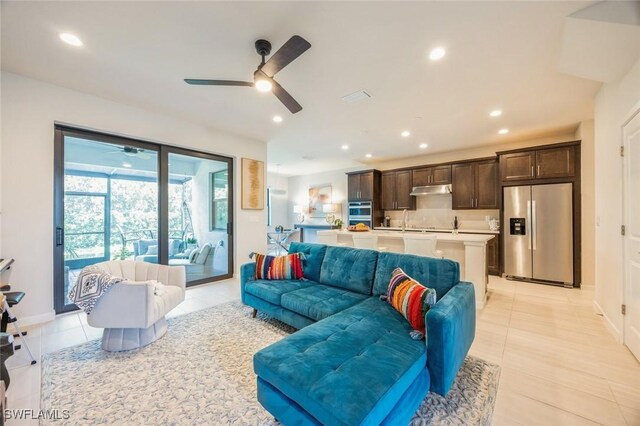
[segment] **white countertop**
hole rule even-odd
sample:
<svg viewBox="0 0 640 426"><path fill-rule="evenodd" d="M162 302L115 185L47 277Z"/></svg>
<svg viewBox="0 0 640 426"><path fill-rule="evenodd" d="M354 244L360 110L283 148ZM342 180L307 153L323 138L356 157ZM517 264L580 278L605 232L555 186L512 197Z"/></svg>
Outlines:
<svg viewBox="0 0 640 426"><path fill-rule="evenodd" d="M461 233L454 235L451 233L438 233L434 232L433 234L437 236L437 241L450 242L486 242L494 238L494 235L482 234L465 234ZM389 239L403 239L403 232L391 231L373 230L372 232L376 234L382 239L388 238ZM354 233L346 230L334 230L332 231L319 231L319 234L324 233L338 233L338 235L351 237ZM424 233L428 235L428 232Z"/></svg>
<svg viewBox="0 0 640 426"><path fill-rule="evenodd" d="M430 233L428 232L437 233L452 233L452 229L438 228L433 229L425 228L406 228L406 232L423 232ZM458 229L459 234L494 234L496 235L500 233L500 231L493 231L488 229L484 230L478 229ZM401 227L374 227L374 230L387 231L402 231Z"/></svg>

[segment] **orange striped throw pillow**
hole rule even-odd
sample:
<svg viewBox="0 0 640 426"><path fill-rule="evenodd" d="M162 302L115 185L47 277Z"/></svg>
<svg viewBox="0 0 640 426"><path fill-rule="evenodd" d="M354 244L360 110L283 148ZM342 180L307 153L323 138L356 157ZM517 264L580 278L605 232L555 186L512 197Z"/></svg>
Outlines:
<svg viewBox="0 0 640 426"><path fill-rule="evenodd" d="M421 334L416 336L418 338L424 337L426 327L425 324L425 316L430 306L436 302L436 294L435 290L424 286L409 276L400 268L396 268L392 273L386 297L388 302L409 322L413 329Z"/></svg>
<svg viewBox="0 0 640 426"><path fill-rule="evenodd" d="M255 279L276 280L300 280L303 276L303 271L301 253L294 253L282 256L274 256L258 254L255 255L256 261L256 268Z"/></svg>

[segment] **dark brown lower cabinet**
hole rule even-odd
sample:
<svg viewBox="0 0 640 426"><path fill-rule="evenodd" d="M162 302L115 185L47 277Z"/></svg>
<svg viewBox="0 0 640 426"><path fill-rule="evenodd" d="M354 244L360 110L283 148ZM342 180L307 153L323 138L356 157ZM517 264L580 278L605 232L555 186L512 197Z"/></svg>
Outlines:
<svg viewBox="0 0 640 426"><path fill-rule="evenodd" d="M494 238L488 241L487 246L487 255L486 253L487 261L488 275L500 275L500 256L499 252L500 244L500 235L496 234Z"/></svg>

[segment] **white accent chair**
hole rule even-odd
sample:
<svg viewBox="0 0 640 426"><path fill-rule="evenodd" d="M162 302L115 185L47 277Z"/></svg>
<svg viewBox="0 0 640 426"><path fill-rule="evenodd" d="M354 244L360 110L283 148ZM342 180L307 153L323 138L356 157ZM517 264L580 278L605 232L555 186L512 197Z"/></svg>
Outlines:
<svg viewBox="0 0 640 426"><path fill-rule="evenodd" d="M440 258L444 258L442 250L436 250L437 240L437 236L434 234L406 234L403 236L404 244L404 253L427 257Z"/></svg>
<svg viewBox="0 0 640 426"><path fill-rule="evenodd" d="M371 232L354 232L352 236L354 248L367 249L375 250L380 251L387 251L387 247L378 247L378 235Z"/></svg>
<svg viewBox="0 0 640 426"><path fill-rule="evenodd" d="M338 242L338 234L334 231L319 231L317 234L317 243L322 244L333 246L346 246L346 244Z"/></svg>
<svg viewBox="0 0 640 426"><path fill-rule="evenodd" d="M150 344L164 335L167 330L166 314L185 299L186 275L184 266L166 266L145 262L126 260L116 260L96 264L109 274L124 278L124 281L114 285L100 298L87 318L88 325L104 329L102 340L102 348L107 351L121 351L135 349ZM163 294L155 295L155 285L149 280L155 280L165 285Z"/></svg>

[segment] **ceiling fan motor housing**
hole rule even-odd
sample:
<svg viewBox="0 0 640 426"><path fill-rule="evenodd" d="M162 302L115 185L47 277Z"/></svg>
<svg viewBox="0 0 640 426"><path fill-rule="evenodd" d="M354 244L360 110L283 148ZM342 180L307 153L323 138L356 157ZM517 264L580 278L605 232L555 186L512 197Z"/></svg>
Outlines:
<svg viewBox="0 0 640 426"><path fill-rule="evenodd" d="M264 57L269 55L272 47L270 42L266 40L262 39L260 39L255 42L255 47L258 54Z"/></svg>

